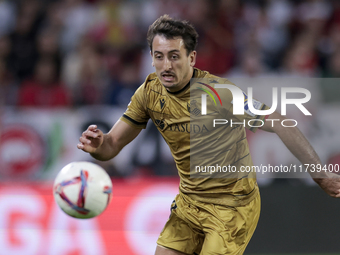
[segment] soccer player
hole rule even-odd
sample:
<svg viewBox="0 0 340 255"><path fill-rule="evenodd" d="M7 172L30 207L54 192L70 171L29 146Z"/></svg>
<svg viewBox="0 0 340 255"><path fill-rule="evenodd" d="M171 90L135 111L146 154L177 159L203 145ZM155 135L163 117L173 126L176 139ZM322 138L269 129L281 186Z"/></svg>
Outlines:
<svg viewBox="0 0 340 255"><path fill-rule="evenodd" d="M134 94L125 113L106 135L93 124L80 137L77 147L90 154L98 160L109 160L116 156L124 146L131 142L146 126L150 117L170 148L176 164L180 178L179 192L171 206L171 215L157 241L156 255L202 254L202 255L243 254L257 225L260 213L260 197L255 175L251 174L236 175L231 178L210 178L205 175L191 176L193 156L202 167L204 163L218 163L225 166L232 166L239 170L241 166L252 166L244 125L228 125L218 128L213 128L212 119L229 119L240 122L253 118L252 113L247 110L244 115L232 116L232 93L226 89L217 90L224 104L209 104L208 111L214 113L203 115L200 111L200 97L191 96L191 79L203 79L201 85L212 88L217 83L232 84L226 79L222 79L194 67L196 58L197 33L192 25L186 21L175 20L164 14L149 27L147 38L151 51L152 64L155 68L155 73L150 74ZM280 125L274 125L270 122L265 122L262 130L276 133L292 153L304 164L321 164L320 159L302 133L295 127L285 128ZM340 197L340 179L320 178L313 178L330 196ZM269 116L270 119L284 119L279 113L274 113ZM264 104L257 102L257 109L269 109ZM263 121L267 116L257 116L255 118ZM200 147L209 149L202 153ZM255 132L256 128L246 127Z"/></svg>

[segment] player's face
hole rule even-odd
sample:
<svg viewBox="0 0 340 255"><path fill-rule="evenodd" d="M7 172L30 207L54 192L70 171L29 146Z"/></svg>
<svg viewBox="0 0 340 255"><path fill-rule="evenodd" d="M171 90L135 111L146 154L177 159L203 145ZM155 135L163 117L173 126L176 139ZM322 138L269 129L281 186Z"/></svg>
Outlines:
<svg viewBox="0 0 340 255"><path fill-rule="evenodd" d="M166 39L164 36L156 35L153 41L151 55L153 60L152 65L156 68L156 73L161 82L166 89L172 92L175 92L183 88L190 80L192 76L193 71L193 67L195 63L196 59L196 51L191 52L188 57L185 47L184 42L182 38L172 39Z"/></svg>

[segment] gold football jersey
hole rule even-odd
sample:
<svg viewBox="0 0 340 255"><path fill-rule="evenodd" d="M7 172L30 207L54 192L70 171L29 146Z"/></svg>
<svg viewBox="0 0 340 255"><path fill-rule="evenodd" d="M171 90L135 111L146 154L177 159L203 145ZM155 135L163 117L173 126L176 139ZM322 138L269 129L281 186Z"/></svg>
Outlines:
<svg viewBox="0 0 340 255"><path fill-rule="evenodd" d="M244 92L244 100L245 110L243 115L233 115L233 96L229 89L214 89L215 84L229 84L235 86L231 82L195 68L192 81L182 89L174 93L166 90L155 73L150 74L145 81L135 92L121 120L136 128L145 128L150 117L169 146L177 167L180 178L180 191L193 199L201 202L233 206L247 205L258 193L255 173L241 172L241 166L253 166L246 137L245 127L255 132L259 126L258 121L262 121L266 116L254 116L247 107L247 96ZM208 88L212 88L216 95L210 92L211 96L206 98L206 114L202 114L202 93L209 93ZM269 108L254 99L255 108L260 110ZM214 99L218 94L218 100ZM252 124L248 125L249 119Z"/></svg>

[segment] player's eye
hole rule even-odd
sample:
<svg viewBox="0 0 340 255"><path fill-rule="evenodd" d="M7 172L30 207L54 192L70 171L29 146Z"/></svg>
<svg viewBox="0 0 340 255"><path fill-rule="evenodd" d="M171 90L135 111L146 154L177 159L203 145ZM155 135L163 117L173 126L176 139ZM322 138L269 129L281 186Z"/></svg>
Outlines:
<svg viewBox="0 0 340 255"><path fill-rule="evenodd" d="M162 56L160 55L156 55L155 58L158 59L162 59Z"/></svg>
<svg viewBox="0 0 340 255"><path fill-rule="evenodd" d="M176 60L177 59L180 57L177 55L172 55L172 57L171 58Z"/></svg>

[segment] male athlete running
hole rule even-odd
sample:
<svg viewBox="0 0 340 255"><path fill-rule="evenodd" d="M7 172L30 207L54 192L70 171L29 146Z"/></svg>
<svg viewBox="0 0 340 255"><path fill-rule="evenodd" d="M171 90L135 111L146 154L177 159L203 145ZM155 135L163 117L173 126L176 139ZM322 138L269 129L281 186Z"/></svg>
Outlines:
<svg viewBox="0 0 340 255"><path fill-rule="evenodd" d="M173 19L165 15L156 20L149 28L147 38L151 50L152 64L155 68L155 73L150 74L134 94L126 111L106 135L93 124L80 137L77 147L90 154L98 160L109 160L116 156L124 146L131 142L146 126L150 117L170 148L176 163L180 179L179 193L171 206L172 210L170 217L158 239L155 255L203 254L202 255L242 254L255 230L260 214L260 196L255 176L251 174L232 178L207 178L190 176L191 150L193 146L207 145L207 138L214 142L210 149L215 151L211 159L226 166L235 166L238 170L242 166L252 166L252 162L246 137L245 129L242 125L230 126L214 129L211 123L211 115L207 115L194 124L191 122L193 109L200 109L200 99L195 100L194 107L190 93L190 82L191 78L212 81L211 86L218 81L233 85L226 79L222 79L194 67L196 58L197 33L191 24L185 21ZM304 164L321 164L319 157L298 128L286 128L266 122L262 130L276 133L291 152ZM249 112L239 116L232 116L232 95L228 89L218 91L223 101L223 106L210 104L209 111L213 111L217 119L232 119L239 122L254 118ZM330 196L340 197L340 179L322 178L313 178ZM279 113L274 113L269 116L270 119L284 119ZM267 109L266 105L259 103L257 109ZM206 154L198 154L204 155L203 159L199 156L199 160L209 160ZM260 120L264 120L267 116L255 116ZM255 133L255 128L248 128Z"/></svg>

